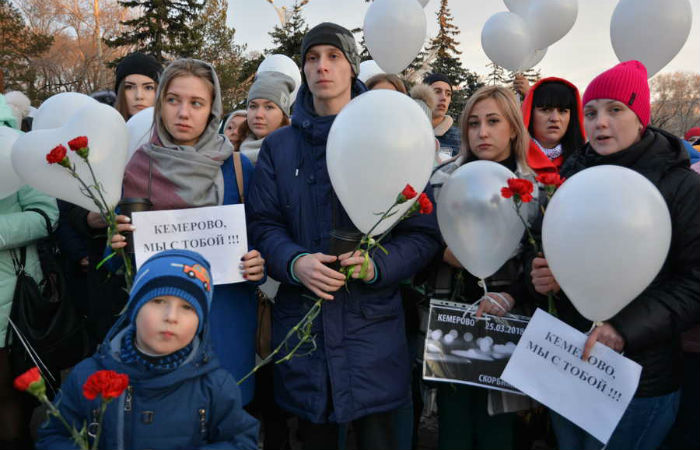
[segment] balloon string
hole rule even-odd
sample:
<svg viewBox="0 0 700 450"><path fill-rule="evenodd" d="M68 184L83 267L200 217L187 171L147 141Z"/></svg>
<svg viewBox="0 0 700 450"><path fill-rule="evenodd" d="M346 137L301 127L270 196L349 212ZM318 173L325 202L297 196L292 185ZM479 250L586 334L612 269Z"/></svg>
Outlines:
<svg viewBox="0 0 700 450"><path fill-rule="evenodd" d="M590 334L595 328L603 325L604 324L600 321L594 321L591 327L587 333L588 334Z"/></svg>
<svg viewBox="0 0 700 450"><path fill-rule="evenodd" d="M487 286L485 280L482 278L480 278L480 283L484 291L484 297L486 297L488 293Z"/></svg>

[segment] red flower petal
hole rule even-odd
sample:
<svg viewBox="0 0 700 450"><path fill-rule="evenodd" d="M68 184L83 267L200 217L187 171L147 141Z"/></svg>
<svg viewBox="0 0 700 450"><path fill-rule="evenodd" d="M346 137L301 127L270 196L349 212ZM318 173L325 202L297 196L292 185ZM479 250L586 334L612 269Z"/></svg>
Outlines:
<svg viewBox="0 0 700 450"><path fill-rule="evenodd" d="M14 384L15 388L21 391L27 391L32 383L41 381L41 376L38 367L34 367L16 378L15 377Z"/></svg>
<svg viewBox="0 0 700 450"><path fill-rule="evenodd" d="M46 159L49 164L59 163L66 157L67 149L62 145L58 145L51 150L46 156Z"/></svg>
<svg viewBox="0 0 700 450"><path fill-rule="evenodd" d="M88 147L88 138L85 136L79 136L69 141L68 144L70 148L72 151L76 151L80 149Z"/></svg>
<svg viewBox="0 0 700 450"><path fill-rule="evenodd" d="M417 193L414 189L410 184L407 184L403 190L401 194L408 200L412 199L416 197Z"/></svg>

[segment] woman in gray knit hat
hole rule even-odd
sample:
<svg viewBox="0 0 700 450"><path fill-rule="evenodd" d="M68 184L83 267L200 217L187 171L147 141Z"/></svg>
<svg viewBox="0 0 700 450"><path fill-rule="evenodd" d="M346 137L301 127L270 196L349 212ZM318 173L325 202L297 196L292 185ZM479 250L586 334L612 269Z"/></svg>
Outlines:
<svg viewBox="0 0 700 450"><path fill-rule="evenodd" d="M257 161L257 157L264 138L277 129L290 124L289 118L292 101L291 94L294 89L294 82L292 78L279 72L269 71L258 73L248 95L247 118L240 126L238 134L240 140L235 146L235 151L241 151L254 165Z"/></svg>

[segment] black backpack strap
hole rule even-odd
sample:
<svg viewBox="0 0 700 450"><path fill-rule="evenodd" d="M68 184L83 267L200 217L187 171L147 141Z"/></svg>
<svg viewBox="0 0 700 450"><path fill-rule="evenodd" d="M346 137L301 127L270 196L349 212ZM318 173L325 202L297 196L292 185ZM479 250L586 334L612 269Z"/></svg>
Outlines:
<svg viewBox="0 0 700 450"><path fill-rule="evenodd" d="M48 216L43 210L36 208L28 208L23 211L28 211L35 212L41 215L43 218L45 222L47 231L49 237L52 237L54 233L53 226L52 228L51 222Z"/></svg>
<svg viewBox="0 0 700 450"><path fill-rule="evenodd" d="M14 249L11 251L11 255L13 262L16 276L17 275L24 271L25 266L26 262L26 245L18 249ZM17 251L19 251L19 256L17 255Z"/></svg>

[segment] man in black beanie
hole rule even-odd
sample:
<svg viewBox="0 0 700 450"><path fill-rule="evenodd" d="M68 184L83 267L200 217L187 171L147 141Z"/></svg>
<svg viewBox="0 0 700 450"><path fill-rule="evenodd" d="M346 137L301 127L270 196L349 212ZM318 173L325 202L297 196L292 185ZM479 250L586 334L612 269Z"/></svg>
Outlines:
<svg viewBox="0 0 700 450"><path fill-rule="evenodd" d="M356 230L333 190L326 165L326 141L336 116L352 99L367 89L357 78L360 60L352 33L336 24L323 23L308 31L302 42L302 61L303 83L297 95L291 125L270 133L263 142L246 205L250 241L266 256L268 275L281 282L272 312L272 345L276 347L307 312L314 297L326 300L311 330L316 344L302 346L297 353L304 354L274 366L275 400L280 407L298 417L300 438L304 449L332 449L345 439L338 424L353 424L359 449L392 450L410 447L410 418L407 430L397 426L397 412L410 405L410 370L399 284L419 271L441 247L435 214L416 216L403 221L392 230L390 239L383 241L389 253L371 254L366 275L360 277L359 268L365 258L351 251L359 237L347 230ZM344 274L330 264L339 262L342 267L356 266L346 286ZM335 245L342 240L340 231L349 237L350 248L342 251Z"/></svg>
<svg viewBox="0 0 700 450"><path fill-rule="evenodd" d="M451 81L444 75L440 73L433 73L428 75L424 78L423 83L429 86L435 94L438 100L437 106L433 109L432 122L434 133L440 144L440 158L446 159L456 155L459 152L461 143L460 132L457 126L454 126L454 119L447 114L451 102L453 90Z"/></svg>

